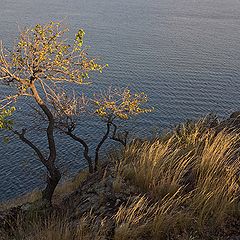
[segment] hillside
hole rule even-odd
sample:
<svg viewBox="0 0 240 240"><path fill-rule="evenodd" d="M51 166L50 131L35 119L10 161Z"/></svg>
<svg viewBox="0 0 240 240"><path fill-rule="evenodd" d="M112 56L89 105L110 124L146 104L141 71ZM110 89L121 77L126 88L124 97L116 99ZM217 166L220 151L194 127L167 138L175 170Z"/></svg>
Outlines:
<svg viewBox="0 0 240 240"><path fill-rule="evenodd" d="M109 152L107 160L103 162L99 171L91 175L86 175L72 191L55 201L54 207L47 209L42 208L38 202L32 203L26 203L20 206L5 210L0 213L0 239L55 240L106 239L125 240L154 239L158 240L173 239L205 240L209 239L234 240L240 239L240 205L239 201L240 185L240 160L239 147L240 113L234 113L228 119L221 121L211 115L196 122L188 122L179 126L171 131L150 140L144 139L136 139L131 141L125 149L118 149Z"/></svg>

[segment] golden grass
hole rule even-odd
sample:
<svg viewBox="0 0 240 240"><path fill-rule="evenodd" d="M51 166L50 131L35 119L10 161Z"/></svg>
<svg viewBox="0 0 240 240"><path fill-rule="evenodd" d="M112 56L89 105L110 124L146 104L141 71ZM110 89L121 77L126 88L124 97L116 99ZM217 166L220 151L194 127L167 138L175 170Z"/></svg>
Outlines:
<svg viewBox="0 0 240 240"><path fill-rule="evenodd" d="M225 129L218 134L206 126L206 120L201 120L196 123L189 123L180 127L174 131L151 141L133 141L125 150L122 161L119 165L118 170L123 177L131 182L138 187L143 194L147 194L157 204L155 216L151 229L153 238L159 239L168 235L168 228L177 229L184 229L177 219L179 218L190 224L188 227L196 228L201 231L209 224L212 228L223 225L227 216L231 216L238 203L239 189L239 177L238 175L240 163L239 152L239 135L233 132L229 134ZM168 209L174 209L173 212L164 211L164 205ZM126 215L131 214L131 210L126 210ZM155 231L152 229L155 224Z"/></svg>
<svg viewBox="0 0 240 240"><path fill-rule="evenodd" d="M150 199L146 198L146 196L140 196L135 199L130 205L121 206L115 216L116 227L115 232L114 240L141 239L143 236L147 239L154 239L158 240L165 239L167 235L172 234L177 235L179 231L185 229L189 225L191 218L186 211L182 208L186 202L187 198L180 195L178 190L173 196L168 195L160 201L155 203L151 203Z"/></svg>
<svg viewBox="0 0 240 240"><path fill-rule="evenodd" d="M61 216L55 215L50 215L43 219L41 217L37 216L30 221L25 220L20 218L19 219L15 227L12 229L11 234L4 232L0 232L0 240L12 240L10 239L19 240L90 240L94 239L99 240L104 240L104 237L106 234L105 220L103 218L101 221L99 230L94 224L96 220L94 216L89 212L73 223L68 222L68 215Z"/></svg>

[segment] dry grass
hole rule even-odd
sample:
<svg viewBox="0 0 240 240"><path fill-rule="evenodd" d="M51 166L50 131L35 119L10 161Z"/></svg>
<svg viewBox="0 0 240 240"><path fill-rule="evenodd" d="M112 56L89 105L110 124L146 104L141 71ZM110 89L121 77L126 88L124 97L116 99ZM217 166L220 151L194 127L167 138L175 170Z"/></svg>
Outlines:
<svg viewBox="0 0 240 240"><path fill-rule="evenodd" d="M96 218L89 212L74 222L69 222L67 213L65 216L51 215L43 219L39 216L32 218L30 222L20 218L19 219L16 225L11 231L11 236L8 231L8 233L0 231L0 240L55 240L93 240L91 239L101 240L105 239L106 231L105 223L105 219L102 219L100 223L100 228L95 224Z"/></svg>
<svg viewBox="0 0 240 240"><path fill-rule="evenodd" d="M79 187L83 181L85 181L89 175L89 174L88 170L84 169L86 170L81 170L74 178L61 184L57 186L55 191L54 193L54 197L55 203L61 196L61 198L69 194L79 188Z"/></svg>
<svg viewBox="0 0 240 240"><path fill-rule="evenodd" d="M153 221L151 219L151 233L153 239L166 239L169 234L169 228L177 232L189 228L196 229L203 232L205 228L214 228L218 226L224 225L226 217L233 215L233 209L237 208L239 192L239 135L233 132L229 134L225 129L218 134L206 126L206 120L202 120L196 123L189 123L180 127L172 132L152 141L133 141L125 150L122 161L119 165L118 170L123 177L138 187L143 194L147 194L153 202L157 204L155 208L155 217ZM132 214L130 209L125 209L125 215ZM181 226L183 222L187 223L186 226ZM146 216L145 221L149 221ZM144 204L142 211L146 205Z"/></svg>
<svg viewBox="0 0 240 240"><path fill-rule="evenodd" d="M150 200L144 196L136 198L130 205L121 206L115 216L116 225L115 234L115 240L140 239L154 239L159 240L164 239L171 234L176 235L182 230L186 229L188 225L191 218L188 214L183 208L187 198L180 195L180 190L172 196L168 195L160 201L152 204Z"/></svg>

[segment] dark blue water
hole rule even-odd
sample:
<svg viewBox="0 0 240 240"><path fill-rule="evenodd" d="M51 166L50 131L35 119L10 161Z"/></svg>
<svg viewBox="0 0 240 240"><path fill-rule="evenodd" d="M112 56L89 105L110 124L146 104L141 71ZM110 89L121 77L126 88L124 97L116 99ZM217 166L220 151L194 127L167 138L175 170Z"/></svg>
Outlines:
<svg viewBox="0 0 240 240"><path fill-rule="evenodd" d="M133 130L139 133L152 131L156 128L164 128L169 127L188 118L197 118L212 111L222 117L234 111L239 110L240 94L240 0L113 0L41 0L0 0L0 37L10 49L18 34L18 26L32 25L53 20L63 20L70 29L70 35L75 33L79 28L85 28L87 45L92 46L91 52L101 57L102 61L109 64L108 70L93 79L94 85L88 89L92 91L110 85L123 87L132 86L138 90L146 92L149 96L151 105L155 107L155 112L134 120ZM44 172L36 160L34 154L20 142L13 139L9 144L0 144L0 201L22 194L42 185ZM68 169L69 174L75 172L83 165L83 161L79 161L80 148L75 144L67 140L64 136L60 136L58 141L59 155L58 162L62 169ZM81 132L88 141L94 142L104 129L93 129L98 124L92 119L85 119L89 127ZM18 115L18 122L22 125L29 125L34 126L34 120L28 116L24 105L18 111L26 113ZM44 149L44 137L33 135L32 139ZM6 89L0 88L1 95L6 93Z"/></svg>

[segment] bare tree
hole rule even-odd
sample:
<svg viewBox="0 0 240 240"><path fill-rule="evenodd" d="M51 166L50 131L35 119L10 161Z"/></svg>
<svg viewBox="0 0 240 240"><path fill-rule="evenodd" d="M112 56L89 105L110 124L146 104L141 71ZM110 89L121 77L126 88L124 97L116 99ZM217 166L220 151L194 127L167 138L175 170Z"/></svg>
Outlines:
<svg viewBox="0 0 240 240"><path fill-rule="evenodd" d="M12 99L17 100L23 96L30 101L34 100L37 105L39 110L47 119L46 133L48 146L48 154L46 157L40 149L33 141L29 140L27 136L28 126L20 131L12 128L12 131L37 154L39 160L46 168L48 172L47 185L42 194L42 198L48 202L51 203L53 193L61 177L61 174L56 164L57 153L54 134L55 120L52 107L47 100L52 93L57 94L57 90L56 85L64 86L70 84L85 84L89 83L89 73L93 71L102 72L103 66L96 63L96 59L89 57L85 49L82 48L84 31L80 29L71 44L64 36L68 29L64 27L58 22L51 22L43 25L39 24L32 28L27 28L20 32L19 40L12 51L6 51L1 42L0 51L0 83L10 85L13 94L9 96L3 97L1 101L5 99Z"/></svg>
<svg viewBox="0 0 240 240"><path fill-rule="evenodd" d="M151 111L152 109L143 108L142 105L147 102L147 96L143 93L138 93L132 94L130 90L126 88L125 90L108 88L108 91L101 92L100 94L94 94L93 98L86 100L85 96L78 97L74 94L68 96L64 90L58 92L58 94L51 94L50 101L51 104L55 110L56 127L74 140L80 143L84 149L83 155L87 162L90 173L97 171L99 163L99 152L105 142L111 134L111 139L119 142L126 147L128 132L118 133L118 125L114 122L118 119L127 120L133 116ZM87 113L90 115L95 115L99 117L106 128L105 132L98 142L95 149L94 155L94 159L91 158L89 144L80 135L75 133L76 128L80 127L84 127L81 121L81 117L82 113ZM113 128L112 133L111 132L111 127Z"/></svg>

